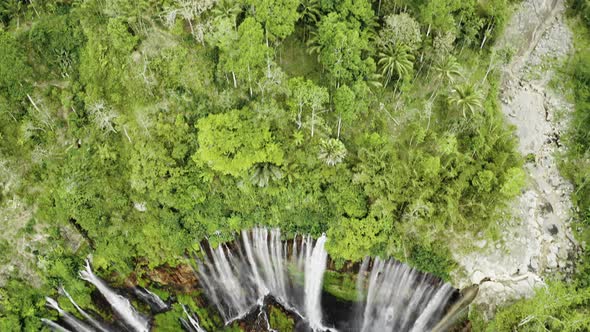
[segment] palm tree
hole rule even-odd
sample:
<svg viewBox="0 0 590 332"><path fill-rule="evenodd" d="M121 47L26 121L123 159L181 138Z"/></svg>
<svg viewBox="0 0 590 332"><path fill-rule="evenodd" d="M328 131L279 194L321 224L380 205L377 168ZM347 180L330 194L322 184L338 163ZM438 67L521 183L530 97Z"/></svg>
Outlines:
<svg viewBox="0 0 590 332"><path fill-rule="evenodd" d="M305 42L307 29L308 25L315 24L320 16L320 5L318 0L302 0L300 4L299 9L303 23L304 28L303 35L303 39Z"/></svg>
<svg viewBox="0 0 590 332"><path fill-rule="evenodd" d="M459 79L463 77L461 71L461 69L455 57L451 56L448 56L438 61L438 62L434 67L438 81L441 83L449 83L453 84Z"/></svg>
<svg viewBox="0 0 590 332"><path fill-rule="evenodd" d="M410 53L406 46L400 45L395 47L388 45L383 52L379 52L379 59L378 63L382 69L382 74L385 78L385 82L384 86L386 87L394 75L400 80L412 72L413 68L413 62L415 59L414 55Z"/></svg>
<svg viewBox="0 0 590 332"><path fill-rule="evenodd" d="M215 6L212 10L212 13L217 17L230 19L234 24L234 29L238 30L237 29L237 24L236 19L241 10L240 4L234 0L220 0Z"/></svg>
<svg viewBox="0 0 590 332"><path fill-rule="evenodd" d="M25 10L25 5L23 1L19 0L8 0L0 2L0 19L6 20L5 24L9 22L11 18L16 18L17 28L21 27L20 26L20 19Z"/></svg>
<svg viewBox="0 0 590 332"><path fill-rule="evenodd" d="M254 166L252 175L250 179L253 184L261 187L265 187L269 184L270 180L277 180L282 179L283 175L279 167L273 164L269 163L260 163Z"/></svg>
<svg viewBox="0 0 590 332"><path fill-rule="evenodd" d="M318 157L329 166L334 166L339 163L342 162L347 153L346 148L340 140L336 139L329 139L327 140L323 140L320 145L320 151Z"/></svg>
<svg viewBox="0 0 590 332"><path fill-rule="evenodd" d="M320 56L322 49L322 45L320 44L320 40L319 35L316 31L312 31L306 43L308 47L307 52L311 55L315 53L317 53L317 57L318 61L320 60Z"/></svg>
<svg viewBox="0 0 590 332"><path fill-rule="evenodd" d="M460 84L462 85L457 85L452 89L451 94L448 99L449 103L454 106L461 110L464 117L466 117L467 110L468 112L469 110L472 114L479 110L483 108L483 101L480 93L470 84Z"/></svg>

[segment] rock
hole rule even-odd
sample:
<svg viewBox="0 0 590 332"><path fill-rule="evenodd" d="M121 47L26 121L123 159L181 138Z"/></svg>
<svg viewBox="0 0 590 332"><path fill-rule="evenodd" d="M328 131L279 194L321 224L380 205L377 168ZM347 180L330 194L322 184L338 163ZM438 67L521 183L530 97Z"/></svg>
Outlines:
<svg viewBox="0 0 590 332"><path fill-rule="evenodd" d="M546 202L541 206L541 210L543 214L553 213L553 207L550 202Z"/></svg>
<svg viewBox="0 0 590 332"><path fill-rule="evenodd" d="M485 276L481 271L477 270L478 271L475 271L471 277L471 282L474 284L479 284L485 277Z"/></svg>
<svg viewBox="0 0 590 332"><path fill-rule="evenodd" d="M487 240L479 240L481 241L477 241L476 240L475 245L480 248L484 248L487 244Z"/></svg>
<svg viewBox="0 0 590 332"><path fill-rule="evenodd" d="M488 282L490 283L486 283L486 284L491 291L495 293L500 293L505 291L505 287L501 283L495 282Z"/></svg>
<svg viewBox="0 0 590 332"><path fill-rule="evenodd" d="M496 47L515 47L516 54L509 65L504 68L503 89L501 108L508 122L514 125L519 143L518 149L523 156L534 154L535 162L524 166L530 183L514 203L513 218L503 220L501 240L484 244L481 237L474 244L481 249L476 252L466 253L461 247L466 241L457 241L457 250L453 250L453 256L465 272L455 282L465 285L477 282L485 275L496 282L482 283L476 303L483 305L485 317L492 317L495 308L516 299L533 295L535 287L539 287L544 283L541 274L547 271L551 273L572 268L564 266L572 249L567 238L572 232L567 230L570 223L568 214L572 207L568 196L571 192L571 185L560 176L555 155L557 151L565 151L560 140L561 133L567 128L567 121L555 122L558 111L570 112L574 107L563 98L567 91L554 92L549 84L555 73L546 59L564 60L571 49L573 36L564 20L565 0L523 0L507 25L503 36L499 38ZM548 16L555 13L556 20Z"/></svg>
<svg viewBox="0 0 590 332"><path fill-rule="evenodd" d="M557 256L553 252L548 255L547 256L547 267L552 269L557 267L558 266L557 261Z"/></svg>

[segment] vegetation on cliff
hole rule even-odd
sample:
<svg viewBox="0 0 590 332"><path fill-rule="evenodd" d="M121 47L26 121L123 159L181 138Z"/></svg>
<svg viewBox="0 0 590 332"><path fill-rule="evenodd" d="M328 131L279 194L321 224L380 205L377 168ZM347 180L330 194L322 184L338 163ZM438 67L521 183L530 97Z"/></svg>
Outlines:
<svg viewBox="0 0 590 332"><path fill-rule="evenodd" d="M235 232L260 224L281 228L285 234L326 232L330 238L327 248L336 261L357 260L366 255L392 256L447 279L454 266L447 249L450 233L497 235L500 215L522 187L524 175L511 131L505 124L497 102L499 72L489 64L492 44L508 16L508 0L468 1L449 0L391 1L347 0L142 0L31 1L7 0L0 5L0 209L18 206L28 213L4 221L17 235L0 236L0 261L8 263L10 256L29 252L28 269L0 270L0 330L42 330L39 317L50 317L42 298L64 284L81 305L91 306L90 290L76 275L88 254L101 275L121 283L130 276L145 281L153 268L186 264L186 254L199 250L199 242L206 237L215 244L232 238ZM579 207L588 209L589 186L578 182ZM577 160L589 141L582 136L572 139L581 145L571 160ZM15 243L25 235L36 239L22 247ZM162 329L172 320L162 315L157 321ZM275 325L291 324L275 312Z"/></svg>

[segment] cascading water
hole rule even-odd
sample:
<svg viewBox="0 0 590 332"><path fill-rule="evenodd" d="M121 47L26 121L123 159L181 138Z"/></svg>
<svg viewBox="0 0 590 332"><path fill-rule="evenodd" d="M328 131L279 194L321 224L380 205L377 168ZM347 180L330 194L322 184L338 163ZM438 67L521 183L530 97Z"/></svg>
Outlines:
<svg viewBox="0 0 590 332"><path fill-rule="evenodd" d="M83 322L78 319L74 316L63 310L56 301L52 298L46 296L46 305L51 308L56 310L63 319L67 325L74 329L77 332L94 332L94 330Z"/></svg>
<svg viewBox="0 0 590 332"><path fill-rule="evenodd" d="M447 306L455 291L449 284L439 285L434 278L393 260L384 261L376 257L369 276L367 292L362 313L362 324L359 329L361 332L370 331L411 331L415 332L428 331L439 321L444 310ZM368 259L364 260L356 282L358 290L362 294L364 278L367 273Z"/></svg>
<svg viewBox="0 0 590 332"><path fill-rule="evenodd" d="M181 323L185 329L189 332L207 332L200 326L199 321L196 315L192 314L187 311L186 306L182 305L183 310L187 318L187 320L183 319L185 318L180 318Z"/></svg>
<svg viewBox="0 0 590 332"><path fill-rule="evenodd" d="M60 287L59 292L67 297L72 304L79 312L97 331L102 332L110 332L108 328L85 311L80 307L79 306L70 295L63 287Z"/></svg>
<svg viewBox="0 0 590 332"><path fill-rule="evenodd" d="M322 323L321 295L322 289L323 278L326 267L327 259L327 253L324 248L326 237L322 236L317 241L310 255L306 257L305 268L305 314L312 329L318 330L323 328Z"/></svg>
<svg viewBox="0 0 590 332"><path fill-rule="evenodd" d="M200 281L208 298L227 324L238 319L253 323L254 330L266 329L271 332L268 316L271 307L281 307L297 321L296 330L331 331L388 331L405 332L442 331L452 325L453 320L477 295L477 286L473 286L465 297L456 302L458 293L456 289L434 277L411 268L394 260L371 259L367 258L362 262L356 281L358 300L351 302L339 302L323 291L323 282L328 260L328 256L324 246L327 240L325 234L314 241L311 236L298 236L291 241L281 241L281 232L277 229L257 228L242 232L240 239L230 244L220 245L214 249L209 246L203 259L197 261ZM129 331L146 332L150 329L149 320L138 312L125 297L118 294L92 272L90 265L87 260L85 270L80 272L80 277L94 285L111 306L115 314ZM111 327L84 311L61 286L59 292L67 297L85 320L81 320L63 310L53 298L46 298L48 306L58 311L61 320L67 327L46 319L41 320L53 330L63 332L112 332ZM171 307L149 290L136 287L131 290L134 296L150 306L152 314L166 310ZM178 317L187 332L206 332L199 324L199 318L184 307L185 317ZM338 310L329 305L322 311L322 301L333 304Z"/></svg>
<svg viewBox="0 0 590 332"><path fill-rule="evenodd" d="M118 294L114 291L102 280L93 273L88 260L86 260L86 265L85 270L80 271L80 278L89 282L95 286L111 306L116 315L120 318L126 327L126 330L137 332L145 332L149 331L149 321L135 310L128 299ZM110 327L95 318L80 307L63 287L60 287L58 292L67 297L72 304L86 321L82 321L63 310L55 300L46 296L47 306L58 311L61 318L68 328L62 326L55 322L42 318L42 322L53 330L58 331L66 331L81 332L109 332L113 331ZM145 296L142 299L151 306L150 301L156 303L158 306L167 305L154 294L144 289L142 294Z"/></svg>
<svg viewBox="0 0 590 332"><path fill-rule="evenodd" d="M149 305L152 312L156 313L165 311L170 308L168 304L164 302L161 298L147 289L140 287L133 287L133 291L136 296Z"/></svg>
<svg viewBox="0 0 590 332"><path fill-rule="evenodd" d="M73 332L52 321L44 318L42 318L41 321L53 331L62 332Z"/></svg>
<svg viewBox="0 0 590 332"><path fill-rule="evenodd" d="M148 320L137 312L131 304L129 300L113 291L104 281L96 276L91 269L89 261L86 259L86 269L80 272L80 277L94 285L104 297L111 306L116 314L121 318L126 325L134 331L139 332L149 332L149 324Z"/></svg>
<svg viewBox="0 0 590 332"><path fill-rule="evenodd" d="M303 318L313 331L326 331L321 304L323 279L327 263L327 253L323 246L327 240L324 234L314 242L310 236L304 236L294 240L290 251L287 243L281 243L279 229L256 228L249 232L243 230L240 241L236 241L232 251L227 245L211 248L203 260L198 262L200 276L208 296L227 323L245 316L261 304L266 296L271 296L283 306ZM356 331L408 331L415 332L430 331L440 320L456 293L455 289L433 277L393 260L383 260L376 258L371 262L368 258L363 261L357 280L357 291L360 297L347 319L357 318L340 326L351 326ZM332 325L338 326L340 322L331 321Z"/></svg>
<svg viewBox="0 0 590 332"><path fill-rule="evenodd" d="M305 318L314 329L323 329L321 322L322 317L320 300L323 275L326 268L327 254L324 248L325 235L321 236L314 245L311 237L303 237L299 246L295 240L292 255L288 255L287 246L282 244L279 229L254 228L251 232L242 231L241 246L237 246L235 255L227 246L219 246L215 249L210 248L210 256L199 262L199 274L209 297L227 323L244 316L256 306L260 306L265 296L273 296L278 302ZM303 285L296 279L303 275Z"/></svg>

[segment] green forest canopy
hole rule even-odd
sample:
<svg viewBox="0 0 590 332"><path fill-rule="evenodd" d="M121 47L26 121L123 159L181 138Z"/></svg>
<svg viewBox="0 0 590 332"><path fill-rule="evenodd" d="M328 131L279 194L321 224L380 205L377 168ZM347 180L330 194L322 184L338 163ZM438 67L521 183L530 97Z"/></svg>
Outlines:
<svg viewBox="0 0 590 332"><path fill-rule="evenodd" d="M38 330L44 295L63 282L89 304L89 290L75 277L84 257L92 253L95 268L119 281L134 273L140 276L153 267L185 263L184 254L198 250L198 243L207 236L213 243L231 239L236 231L256 225L279 227L287 234L328 232L328 253L338 261L357 260L366 255L390 255L447 279L453 265L447 242L455 234L483 233L493 238L499 229L499 216L524 185L524 175L511 130L504 122L498 104L499 71L485 75L492 45L508 16L508 0L424 0L420 1L318 0L148 0L24 1L10 0L0 3L0 180L4 186L0 196L3 207L17 200L32 213L20 233L30 233L42 228L47 238L30 263L42 280L38 291L25 287L28 275L16 273L0 295L0 327L20 326L25 330ZM0 238L6 257L12 254L9 239ZM21 302L6 301L22 293ZM71 232L83 237L72 241Z"/></svg>

